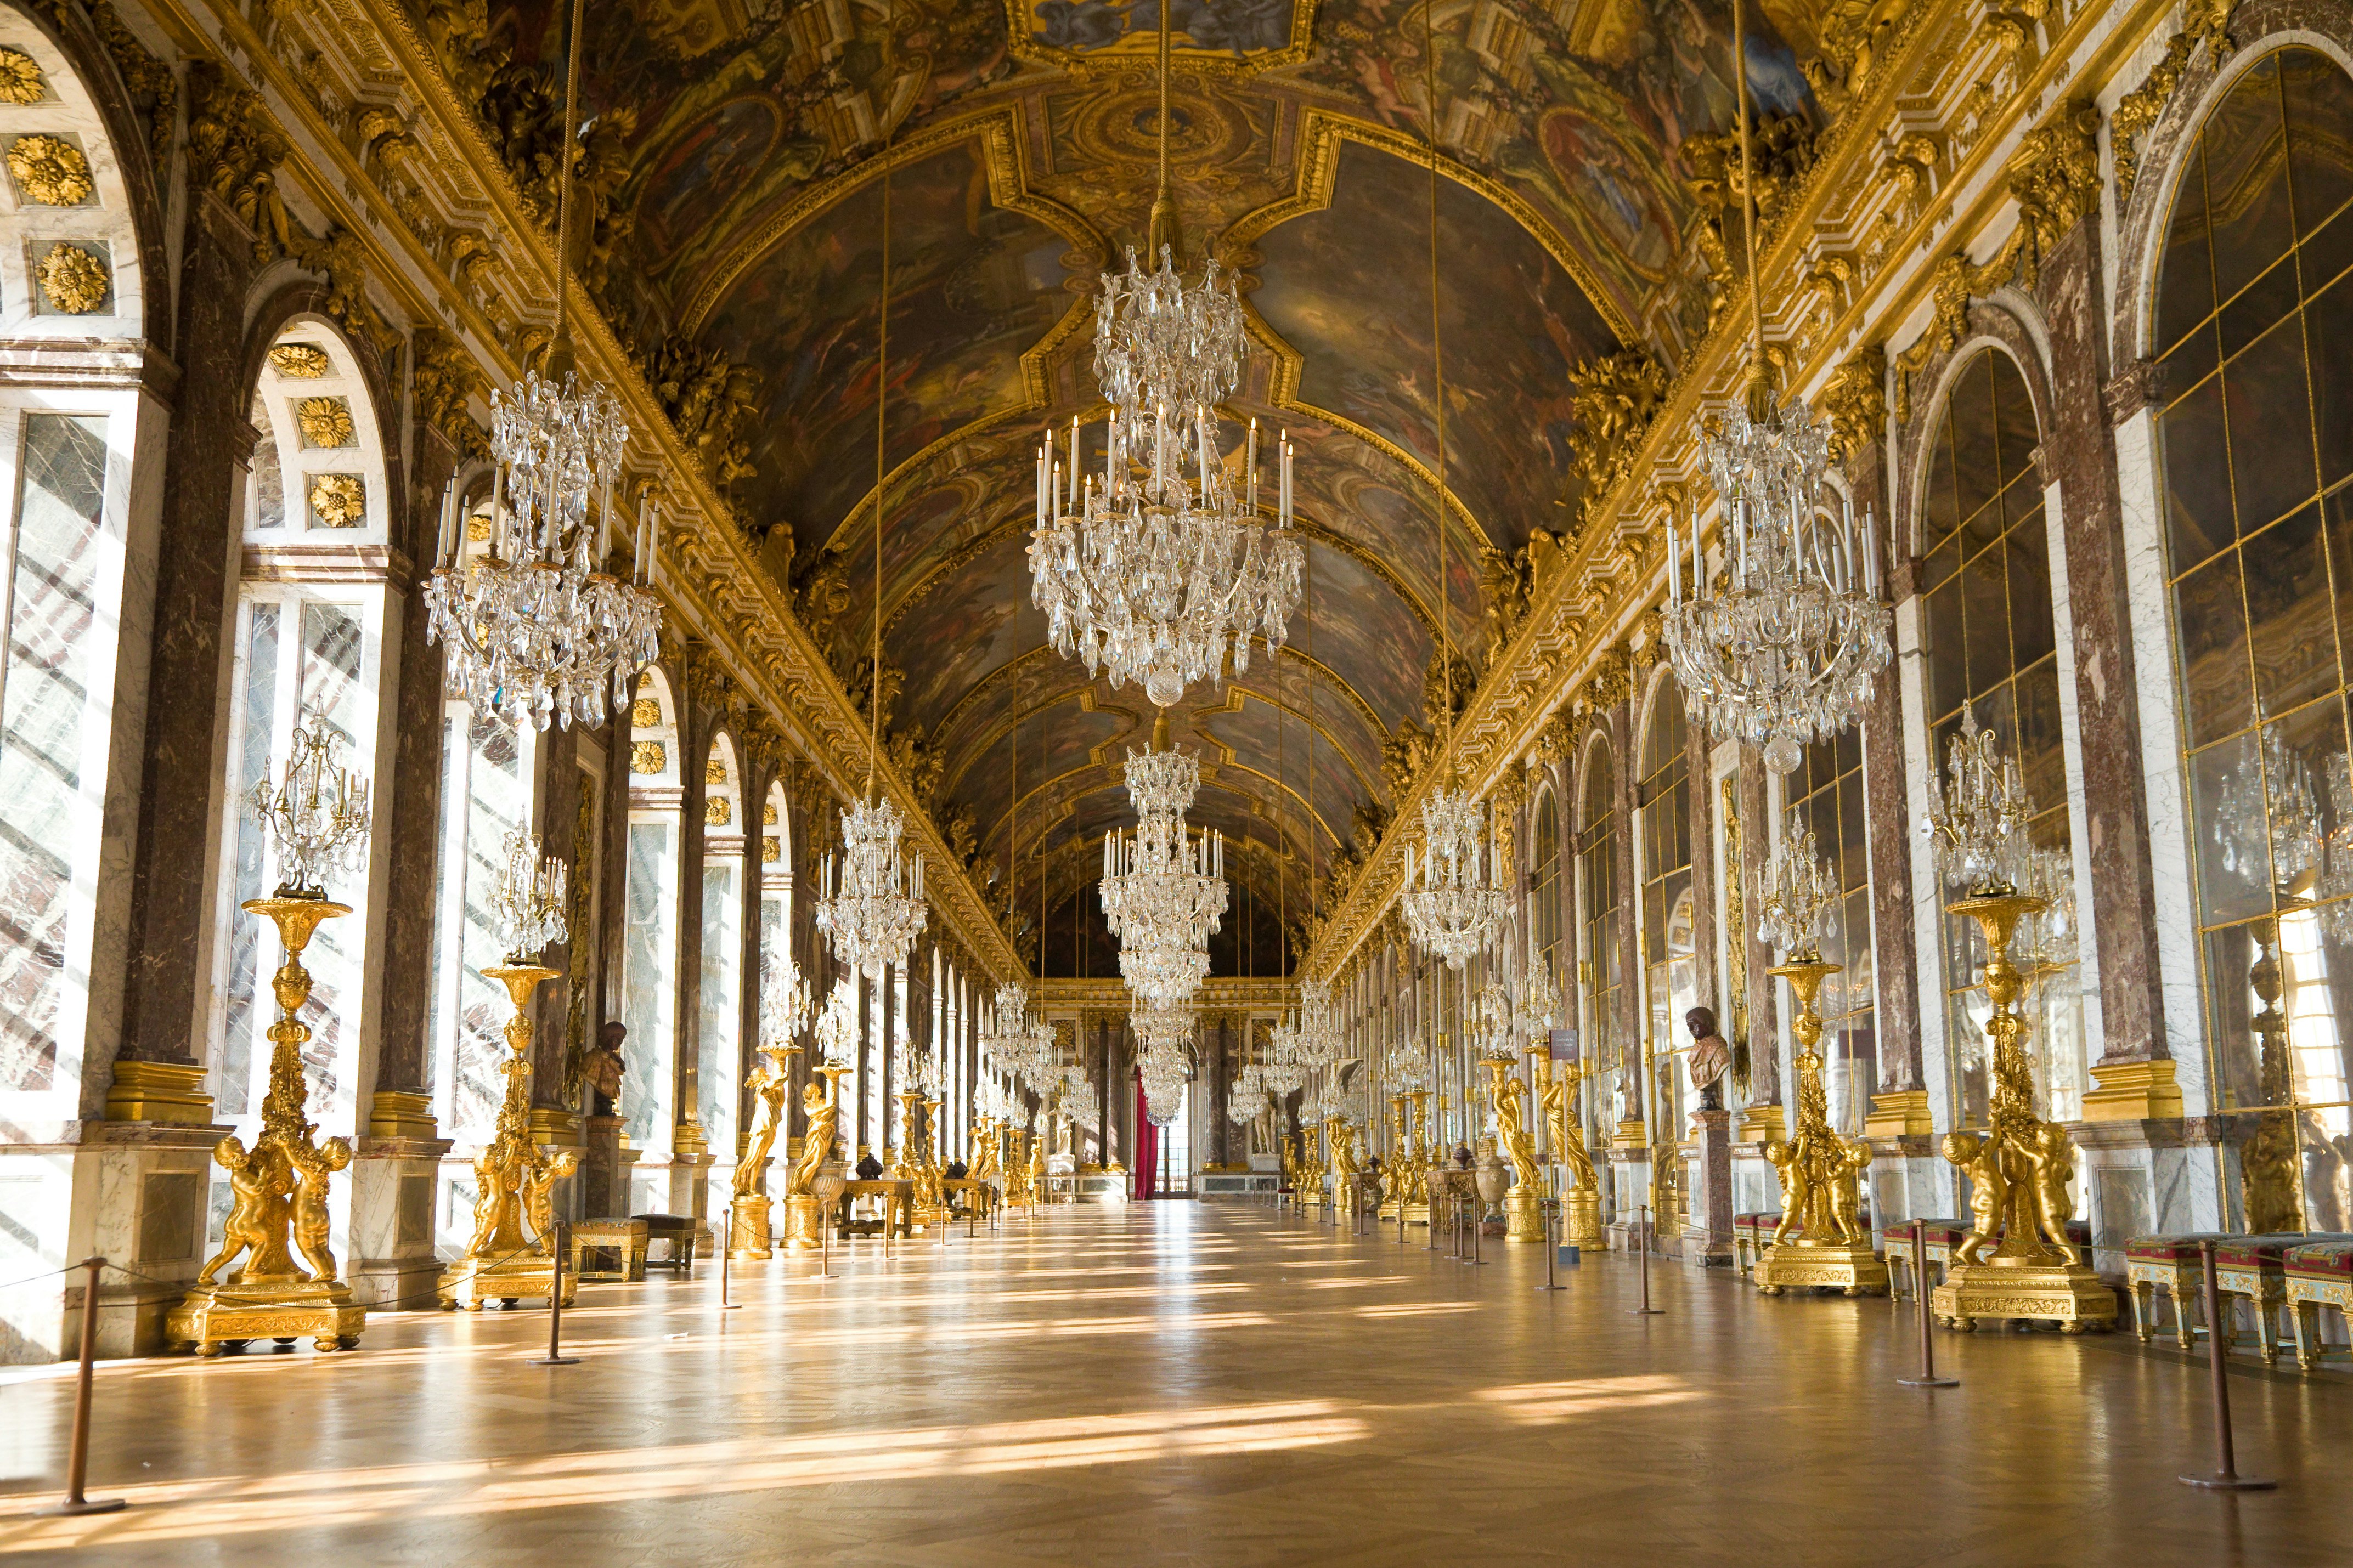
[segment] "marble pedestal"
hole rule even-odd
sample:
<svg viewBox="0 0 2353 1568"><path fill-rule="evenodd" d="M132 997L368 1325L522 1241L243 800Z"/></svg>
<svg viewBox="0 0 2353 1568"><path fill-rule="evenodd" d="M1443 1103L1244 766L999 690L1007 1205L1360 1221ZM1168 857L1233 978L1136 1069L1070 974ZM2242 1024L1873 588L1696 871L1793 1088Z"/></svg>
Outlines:
<svg viewBox="0 0 2353 1568"><path fill-rule="evenodd" d="M581 1197L581 1217L592 1218L627 1215L631 1206L630 1174L641 1153L623 1142L623 1119L615 1115L592 1115L586 1119L581 1163L577 1181Z"/></svg>
<svg viewBox="0 0 2353 1568"><path fill-rule="evenodd" d="M165 1316L194 1282L205 1255L213 1149L233 1128L212 1124L89 1121L64 1124L61 1142L20 1143L0 1151L0 1180L5 1180L6 1218L20 1231L30 1233L31 1258L20 1257L17 1274L29 1276L95 1255L137 1271L141 1279L107 1269L100 1276L96 1349L101 1360L157 1353L165 1347ZM26 1283L0 1296L0 1362L39 1363L72 1359L79 1348L85 1271L69 1268Z"/></svg>
<svg viewBox="0 0 2353 1568"><path fill-rule="evenodd" d="M1690 1118L1694 1131L1697 1211L1685 1232L1684 1261L1702 1267L1730 1267L1734 1261L1732 1242L1733 1194L1731 1131L1732 1113L1719 1109L1694 1111Z"/></svg>
<svg viewBox="0 0 2353 1568"><path fill-rule="evenodd" d="M698 1256L710 1257L716 1253L716 1240L712 1228L709 1173L716 1159L708 1153L681 1152L672 1154L668 1166L669 1201L665 1212L695 1220L695 1241Z"/></svg>
<svg viewBox="0 0 2353 1568"><path fill-rule="evenodd" d="M351 1199L347 1275L353 1300L365 1307L391 1310L418 1310L432 1304L441 1265L434 1249L435 1209L441 1159L451 1149L451 1141L434 1138L363 1136L356 1140L349 1174Z"/></svg>
<svg viewBox="0 0 2353 1568"><path fill-rule="evenodd" d="M769 1259L773 1256L771 1225L772 1200L765 1194L751 1194L734 1198L728 1257L734 1261L754 1261Z"/></svg>

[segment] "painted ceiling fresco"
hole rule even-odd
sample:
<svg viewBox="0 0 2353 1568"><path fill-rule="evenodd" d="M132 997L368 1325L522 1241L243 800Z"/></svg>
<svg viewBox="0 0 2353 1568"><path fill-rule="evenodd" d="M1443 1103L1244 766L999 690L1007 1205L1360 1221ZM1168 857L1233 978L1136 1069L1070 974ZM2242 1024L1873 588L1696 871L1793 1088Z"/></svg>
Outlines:
<svg viewBox="0 0 2353 1568"><path fill-rule="evenodd" d="M876 395L888 398L881 584L883 660L902 677L889 728L932 765L934 816L961 823L982 865L1004 866L1016 743L1021 777L1018 893L1061 910L1086 876L1081 849L1127 816L1119 763L1151 733L1150 705L1046 650L1026 566L1030 455L1042 425L1098 414L1088 340L1093 278L1140 238L1153 192L1155 0L681 0L590 6L583 40L596 234L586 277L616 329L645 354L704 355L734 368L736 464L723 488L845 680L855 679L873 629ZM1707 277L1684 144L1729 125L1734 105L1728 0L1436 0L1434 58L1411 0L1166 0L1173 59L1171 173L1190 256L1211 250L1240 268L1258 348L1229 414L1294 434L1312 588L1289 655L1187 695L1170 714L1173 739L1199 751L1209 776L1194 820L1260 847L1233 862L1239 901L1279 903L1295 868L1325 862L1387 799L1382 745L1427 716L1421 694L1440 635L1476 662L1487 645L1485 584L1498 560L1568 524L1577 441L1567 376L1583 361L1635 349L1671 376L1706 324ZM565 10L547 0L496 1L462 75L517 164L560 85ZM1768 0L1752 18L1748 62L1763 109L1812 115L1800 63L1816 49L1810 0ZM1434 70L1442 154L1439 233L1449 499L1442 602L1435 517L1425 67ZM885 181L891 217L887 376L880 367ZM1058 973L1090 952L1084 919L1066 919ZM1260 961L1229 941L1222 963Z"/></svg>

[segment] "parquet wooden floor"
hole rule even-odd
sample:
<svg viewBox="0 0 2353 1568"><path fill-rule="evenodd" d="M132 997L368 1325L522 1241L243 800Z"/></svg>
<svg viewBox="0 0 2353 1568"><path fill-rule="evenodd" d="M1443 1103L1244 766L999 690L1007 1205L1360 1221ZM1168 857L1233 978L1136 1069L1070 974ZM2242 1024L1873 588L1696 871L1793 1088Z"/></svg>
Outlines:
<svg viewBox="0 0 2353 1568"><path fill-rule="evenodd" d="M1633 1260L1593 1257L1546 1295L1540 1251L1493 1245L1477 1269L1394 1237L1356 1238L1250 1206L1169 1203L1011 1218L996 1236L836 1250L832 1281L797 1257L740 1270L737 1311L721 1310L715 1268L687 1280L586 1287L565 1326L576 1367L533 1368L546 1332L542 1313L376 1315L359 1352L109 1363L99 1375L90 1493L130 1498L127 1512L77 1521L32 1518L60 1485L71 1400L71 1367L13 1370L0 1384L0 1563L299 1564L872 1564L893 1568L1008 1568L1014 1564L1388 1565L1596 1563L1644 1565L2347 1564L2353 1379L2234 1373L2242 1470L2280 1478L2276 1493L2217 1497L2175 1484L2209 1462L2204 1365L2116 1338L1938 1334L1939 1362L1963 1386L1932 1394L1897 1386L1915 1357L1911 1303L1760 1298L1728 1276L1653 1267L1659 1317L1636 1317Z"/></svg>

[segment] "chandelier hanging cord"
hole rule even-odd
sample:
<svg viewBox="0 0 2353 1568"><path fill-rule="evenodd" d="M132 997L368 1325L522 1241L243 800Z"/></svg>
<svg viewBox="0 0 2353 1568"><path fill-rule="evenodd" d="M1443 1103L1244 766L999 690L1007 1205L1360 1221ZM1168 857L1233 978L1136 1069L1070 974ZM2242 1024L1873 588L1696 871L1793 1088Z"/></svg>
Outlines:
<svg viewBox="0 0 2353 1568"><path fill-rule="evenodd" d="M1756 213L1752 168L1751 104L1745 44L1745 7L1742 0L1733 0L1732 7L1740 158L1742 212L1746 269L1751 299L1751 384L1749 394L1753 417L1761 418L1769 407L1768 371L1762 322L1762 305L1755 221Z"/></svg>
<svg viewBox="0 0 2353 1568"><path fill-rule="evenodd" d="M1423 10L1424 36L1425 115L1430 151L1428 201L1430 268L1432 324L1436 456L1433 512L1437 534L1438 589L1444 732L1439 764L1441 784L1452 762L1453 714L1451 616L1445 531L1446 417L1440 294L1438 208L1440 175L1433 10L1435 0L1425 0Z"/></svg>
<svg viewBox="0 0 2353 1568"><path fill-rule="evenodd" d="M1155 260L1166 247L1173 254L1182 249L1183 242L1171 188L1169 141L1171 85L1169 8L1168 0L1161 0L1156 55L1158 112L1156 126L1157 187L1148 221L1148 247Z"/></svg>
<svg viewBox="0 0 2353 1568"><path fill-rule="evenodd" d="M581 63L585 0L573 0L569 29L564 117L564 150L559 167L557 229L557 299L556 325L549 365L551 375L559 375L569 368L570 350L568 335L569 211L577 135L576 106Z"/></svg>
<svg viewBox="0 0 2353 1568"><path fill-rule="evenodd" d="M866 786L868 800L875 799L880 715L883 679L880 651L881 624L882 529L887 458L887 365L891 268L892 172L890 156L894 121L892 115L895 63L895 34L886 21L881 79L882 146L881 277L878 337L876 479L873 504L873 600L870 677L870 741Z"/></svg>

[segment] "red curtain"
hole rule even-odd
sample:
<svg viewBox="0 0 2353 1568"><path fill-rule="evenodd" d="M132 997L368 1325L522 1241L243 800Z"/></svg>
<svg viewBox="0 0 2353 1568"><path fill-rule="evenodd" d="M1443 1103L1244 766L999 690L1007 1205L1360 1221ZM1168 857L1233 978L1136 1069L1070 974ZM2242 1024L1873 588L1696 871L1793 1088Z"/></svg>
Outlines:
<svg viewBox="0 0 2353 1568"><path fill-rule="evenodd" d="M1135 1072L1134 1126L1136 1130L1134 1196L1141 1201L1155 1197L1159 1152L1159 1131L1149 1120L1139 1066Z"/></svg>

